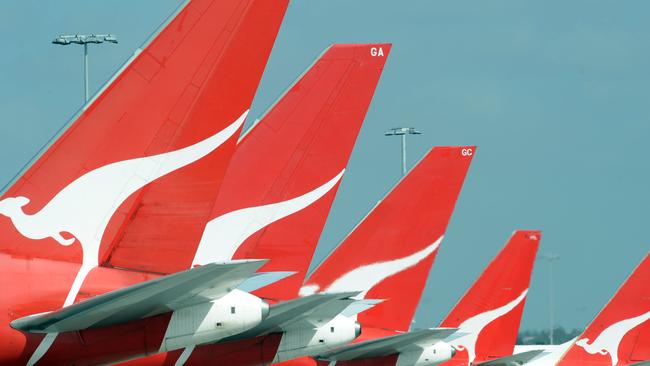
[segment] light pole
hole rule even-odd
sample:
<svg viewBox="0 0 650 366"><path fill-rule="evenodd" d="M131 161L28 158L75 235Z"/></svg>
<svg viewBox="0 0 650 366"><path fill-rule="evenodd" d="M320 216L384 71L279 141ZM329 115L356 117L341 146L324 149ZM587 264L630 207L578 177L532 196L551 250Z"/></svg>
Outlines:
<svg viewBox="0 0 650 366"><path fill-rule="evenodd" d="M421 132L412 127L399 127L397 128L393 128L385 132L385 136L401 136L402 158L402 175L406 175L406 135L417 135L421 134Z"/></svg>
<svg viewBox="0 0 650 366"><path fill-rule="evenodd" d="M553 274L554 262L560 259L559 255L550 254L545 255L541 255L537 258L547 261L549 264L549 312L550 330L549 337L551 346L554 344L554 323L555 319L554 308L554 297L553 278Z"/></svg>
<svg viewBox="0 0 650 366"><path fill-rule="evenodd" d="M51 43L60 45L79 44L84 46L84 100L86 104L89 99L89 84L88 52L88 43L100 44L105 42L114 43L118 43L116 36L111 34L98 34L100 35L92 34L89 35L81 34L75 35L61 35L55 38Z"/></svg>

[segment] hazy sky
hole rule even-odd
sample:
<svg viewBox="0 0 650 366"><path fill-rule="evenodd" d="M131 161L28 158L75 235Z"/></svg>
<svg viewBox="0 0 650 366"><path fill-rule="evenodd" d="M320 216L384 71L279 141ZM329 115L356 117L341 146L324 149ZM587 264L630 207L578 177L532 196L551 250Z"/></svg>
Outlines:
<svg viewBox="0 0 650 366"><path fill-rule="evenodd" d="M393 48L317 251L318 260L338 242L400 177L399 139L383 137L385 129L402 125L418 127L424 134L408 139L408 162L414 163L433 145L475 144L479 147L417 314L417 326L436 326L515 229L543 229L541 252L559 254L554 280L557 323L569 327L585 327L650 248L647 234L650 178L645 145L650 133L648 114L650 102L648 1L466 1L292 0L250 115L259 116L330 43L393 42ZM54 35L65 33L116 33L121 43L91 47L91 91L96 91L176 7L182 0L117 0L107 1L65 0L6 0L0 13L1 56L0 62L0 186L4 185L82 105L82 47L51 45ZM549 265L540 261L536 267L522 325L524 329L548 326Z"/></svg>

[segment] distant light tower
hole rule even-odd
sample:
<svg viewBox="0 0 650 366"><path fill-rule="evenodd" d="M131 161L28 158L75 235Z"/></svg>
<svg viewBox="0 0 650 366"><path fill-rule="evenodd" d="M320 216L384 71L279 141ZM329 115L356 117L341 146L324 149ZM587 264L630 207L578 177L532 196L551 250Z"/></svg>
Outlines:
<svg viewBox="0 0 650 366"><path fill-rule="evenodd" d="M559 255L549 254L545 255L541 255L537 258L547 261L549 264L549 312L550 330L549 337L551 346L554 344L554 329L555 325L554 302L554 290L553 286L554 278L553 276L554 262L560 259Z"/></svg>
<svg viewBox="0 0 650 366"><path fill-rule="evenodd" d="M55 38L51 43L60 45L79 44L84 46L84 100L86 104L89 99L89 80L88 72L89 74L88 61L88 43L100 44L105 42L114 43L118 43L116 36L111 34L98 35L94 34L87 35L83 34L78 34L76 35L61 35Z"/></svg>
<svg viewBox="0 0 650 366"><path fill-rule="evenodd" d="M406 135L417 135L421 134L421 132L412 127L399 127L397 128L393 128L385 132L385 136L401 136L402 156L402 175L406 175Z"/></svg>

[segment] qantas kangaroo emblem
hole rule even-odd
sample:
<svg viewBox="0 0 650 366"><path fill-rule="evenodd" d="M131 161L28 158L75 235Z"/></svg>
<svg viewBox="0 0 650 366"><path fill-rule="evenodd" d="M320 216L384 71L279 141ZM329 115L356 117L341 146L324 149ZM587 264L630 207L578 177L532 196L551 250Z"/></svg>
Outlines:
<svg viewBox="0 0 650 366"><path fill-rule="evenodd" d="M309 206L330 191L340 180L344 172L343 170L324 184L309 192L295 198L271 204L241 209L220 216L210 221L205 228L193 261L193 265L203 265L215 261L232 259L240 245L252 234L274 222L301 210Z"/></svg>
<svg viewBox="0 0 650 366"><path fill-rule="evenodd" d="M613 366L618 363L618 349L623 337L634 328L650 319L650 311L633 318L623 320L613 324L605 329L590 344L588 338L579 339L575 344L583 348L588 353L593 355L594 354L609 355L611 359L611 365Z"/></svg>
<svg viewBox="0 0 650 366"><path fill-rule="evenodd" d="M247 110L232 124L216 134L193 145L177 150L147 157L133 159L112 163L86 173L65 187L38 212L32 215L25 214L22 207L30 201L25 197L11 197L0 201L0 214L10 218L16 229L25 237L36 240L50 237L66 247L78 240L82 248L82 265L76 276L65 300L63 306L67 306L73 303L86 277L98 264L99 249L104 231L115 211L129 196L146 185L163 176L199 160L220 146L234 134L243 123L248 112ZM46 337L29 360L28 365L34 364L44 355L56 338L56 332ZM64 238L63 233L70 233L74 238Z"/></svg>
<svg viewBox="0 0 650 366"><path fill-rule="evenodd" d="M526 289L515 299L509 303L496 309L487 311L473 316L467 319L460 324L458 332L464 335L449 342L459 350L467 350L468 354L468 364L472 364L476 356L476 343L481 332L484 328L495 320L503 316L512 310L525 299L528 289Z"/></svg>
<svg viewBox="0 0 650 366"><path fill-rule="evenodd" d="M287 200L271 204L241 209L224 214L208 222L205 228L194 258L192 265L204 265L208 263L225 260L231 260L242 243L252 234L276 221L288 216L309 206L326 194L340 181L345 170L344 168L340 173L321 186L300 196ZM182 366L194 350L193 346L184 349L174 366Z"/></svg>
<svg viewBox="0 0 650 366"><path fill-rule="evenodd" d="M9 217L17 230L26 237L35 240L51 237L62 245L71 245L77 238L83 248L83 265L97 265L99 245L105 228L116 209L133 193L158 178L200 159L218 147L237 131L245 119L246 113L222 131L204 140L185 148L157 155L127 160L109 164L86 173L71 183L62 190L36 214L26 215L21 208L30 201L25 197L11 197L0 201L0 214ZM74 238L64 238L62 233L70 233Z"/></svg>
<svg viewBox="0 0 650 366"><path fill-rule="evenodd" d="M332 283L324 292L334 292L361 291L361 293L355 297L362 300L372 288L385 279L416 265L437 250L444 236L440 238L425 248L406 257L393 260L366 265L355 269L345 274ZM319 289L319 285L305 285L300 290L300 296L306 296L316 293Z"/></svg>

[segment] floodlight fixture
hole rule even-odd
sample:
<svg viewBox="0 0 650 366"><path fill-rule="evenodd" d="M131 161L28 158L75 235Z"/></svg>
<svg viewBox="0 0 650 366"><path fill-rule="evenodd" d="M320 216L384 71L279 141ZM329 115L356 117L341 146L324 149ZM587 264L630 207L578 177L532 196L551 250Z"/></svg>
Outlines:
<svg viewBox="0 0 650 366"><path fill-rule="evenodd" d="M422 133L413 127L399 127L397 128L393 128L385 132L385 136L404 135L410 134L414 134L417 135Z"/></svg>
<svg viewBox="0 0 650 366"><path fill-rule="evenodd" d="M89 43L98 44L106 42L113 43L118 43L117 37L112 34L78 34L74 35L60 35L51 42L54 44L62 45L77 44L84 45Z"/></svg>
<svg viewBox="0 0 650 366"><path fill-rule="evenodd" d="M402 148L402 175L406 175L406 135L419 135L422 133L413 127L396 127L389 130L385 132L385 136L401 136Z"/></svg>
<svg viewBox="0 0 650 366"><path fill-rule="evenodd" d="M54 44L61 45L78 44L84 46L84 99L87 104L89 97L89 79L88 72L89 74L88 61L88 44L93 44L110 43L117 44L118 42L117 37L112 34L76 34L74 35L60 35L51 42Z"/></svg>

